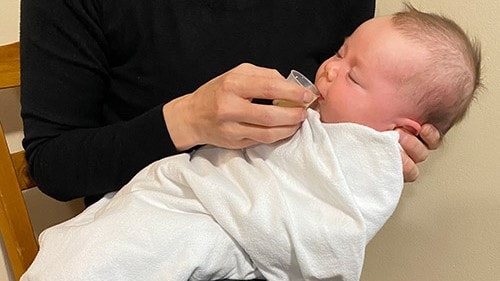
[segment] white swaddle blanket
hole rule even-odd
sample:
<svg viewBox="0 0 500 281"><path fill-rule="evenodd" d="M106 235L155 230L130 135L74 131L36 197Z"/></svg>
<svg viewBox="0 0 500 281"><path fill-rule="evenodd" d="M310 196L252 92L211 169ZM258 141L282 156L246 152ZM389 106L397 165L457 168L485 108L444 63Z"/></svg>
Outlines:
<svg viewBox="0 0 500 281"><path fill-rule="evenodd" d="M269 280L359 280L366 245L395 210L403 185L402 170L397 132L377 132L369 128L354 124L322 124L316 111L309 110L309 116L299 131L291 139L272 145L259 145L245 150L228 150L206 146L191 155L184 154L166 158L146 167L112 198L108 196L90 207L77 217L44 231L40 238L40 252L22 280L209 280L226 278L239 279L265 278Z"/></svg>

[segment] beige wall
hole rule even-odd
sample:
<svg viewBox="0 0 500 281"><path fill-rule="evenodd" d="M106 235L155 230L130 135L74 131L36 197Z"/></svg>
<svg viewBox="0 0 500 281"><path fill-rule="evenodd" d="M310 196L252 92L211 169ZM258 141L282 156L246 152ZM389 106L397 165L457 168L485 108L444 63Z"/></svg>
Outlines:
<svg viewBox="0 0 500 281"><path fill-rule="evenodd" d="M417 182L407 185L400 204L393 217L369 245L362 281L434 281L478 280L485 281L496 281L500 275L500 153L500 121L500 78L500 68L500 53L497 49L500 45L500 21L496 18L500 12L500 0L440 0L412 0L413 5L424 10L440 12L453 18L482 41L484 62L484 82L487 88L473 105L466 120L450 132L443 146L420 166L422 174ZM80 204L58 204L40 195L29 195L30 211L39 230L73 214L80 208ZM19 0L0 0L0 45L18 40ZM14 150L19 146L21 124L18 119L7 119L7 111L17 112L18 90L0 91L0 121L8 123L10 143ZM385 15L401 8L401 0L378 0L377 15ZM0 254L0 280L7 280L7 274ZM37 206L32 202L41 198L43 202ZM46 210L55 210L51 214Z"/></svg>

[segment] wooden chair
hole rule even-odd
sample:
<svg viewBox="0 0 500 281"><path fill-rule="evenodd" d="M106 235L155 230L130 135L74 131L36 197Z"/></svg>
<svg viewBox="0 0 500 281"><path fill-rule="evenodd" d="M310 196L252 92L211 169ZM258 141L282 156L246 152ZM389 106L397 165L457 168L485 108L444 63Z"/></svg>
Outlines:
<svg viewBox="0 0 500 281"><path fill-rule="evenodd" d="M27 210L22 191L36 186L35 182L29 176L27 163L24 151L10 153L7 144L4 132L0 122L0 232L3 239L9 262L15 279L19 280L20 276L24 273L32 262L38 250L38 246ZM20 86L20 62L19 43L14 43L8 45L0 46L0 89L12 88Z"/></svg>

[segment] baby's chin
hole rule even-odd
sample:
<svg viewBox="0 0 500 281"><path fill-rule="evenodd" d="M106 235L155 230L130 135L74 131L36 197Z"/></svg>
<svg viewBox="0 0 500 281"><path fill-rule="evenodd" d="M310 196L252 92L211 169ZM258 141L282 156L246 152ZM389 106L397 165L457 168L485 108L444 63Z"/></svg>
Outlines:
<svg viewBox="0 0 500 281"><path fill-rule="evenodd" d="M338 120L334 120L334 118L333 118L327 114L326 115L321 113L321 108L322 107L318 106L317 107L313 109L319 113L320 122L321 121L323 123L339 123Z"/></svg>

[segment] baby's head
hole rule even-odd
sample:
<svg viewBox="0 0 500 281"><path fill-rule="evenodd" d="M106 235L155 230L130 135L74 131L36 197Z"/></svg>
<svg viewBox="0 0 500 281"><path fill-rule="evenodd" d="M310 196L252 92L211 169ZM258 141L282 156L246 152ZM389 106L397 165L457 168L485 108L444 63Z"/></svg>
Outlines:
<svg viewBox="0 0 500 281"><path fill-rule="evenodd" d="M414 134L419 134L421 124L432 123L443 135L463 117L480 84L480 68L481 60L479 48L453 21L438 15L419 12L409 5L406 10L389 16L372 19L362 24L345 42L336 55L325 61L317 71L315 83L320 93L318 100L318 108L323 122L352 122L362 124L381 131L403 128Z"/></svg>

